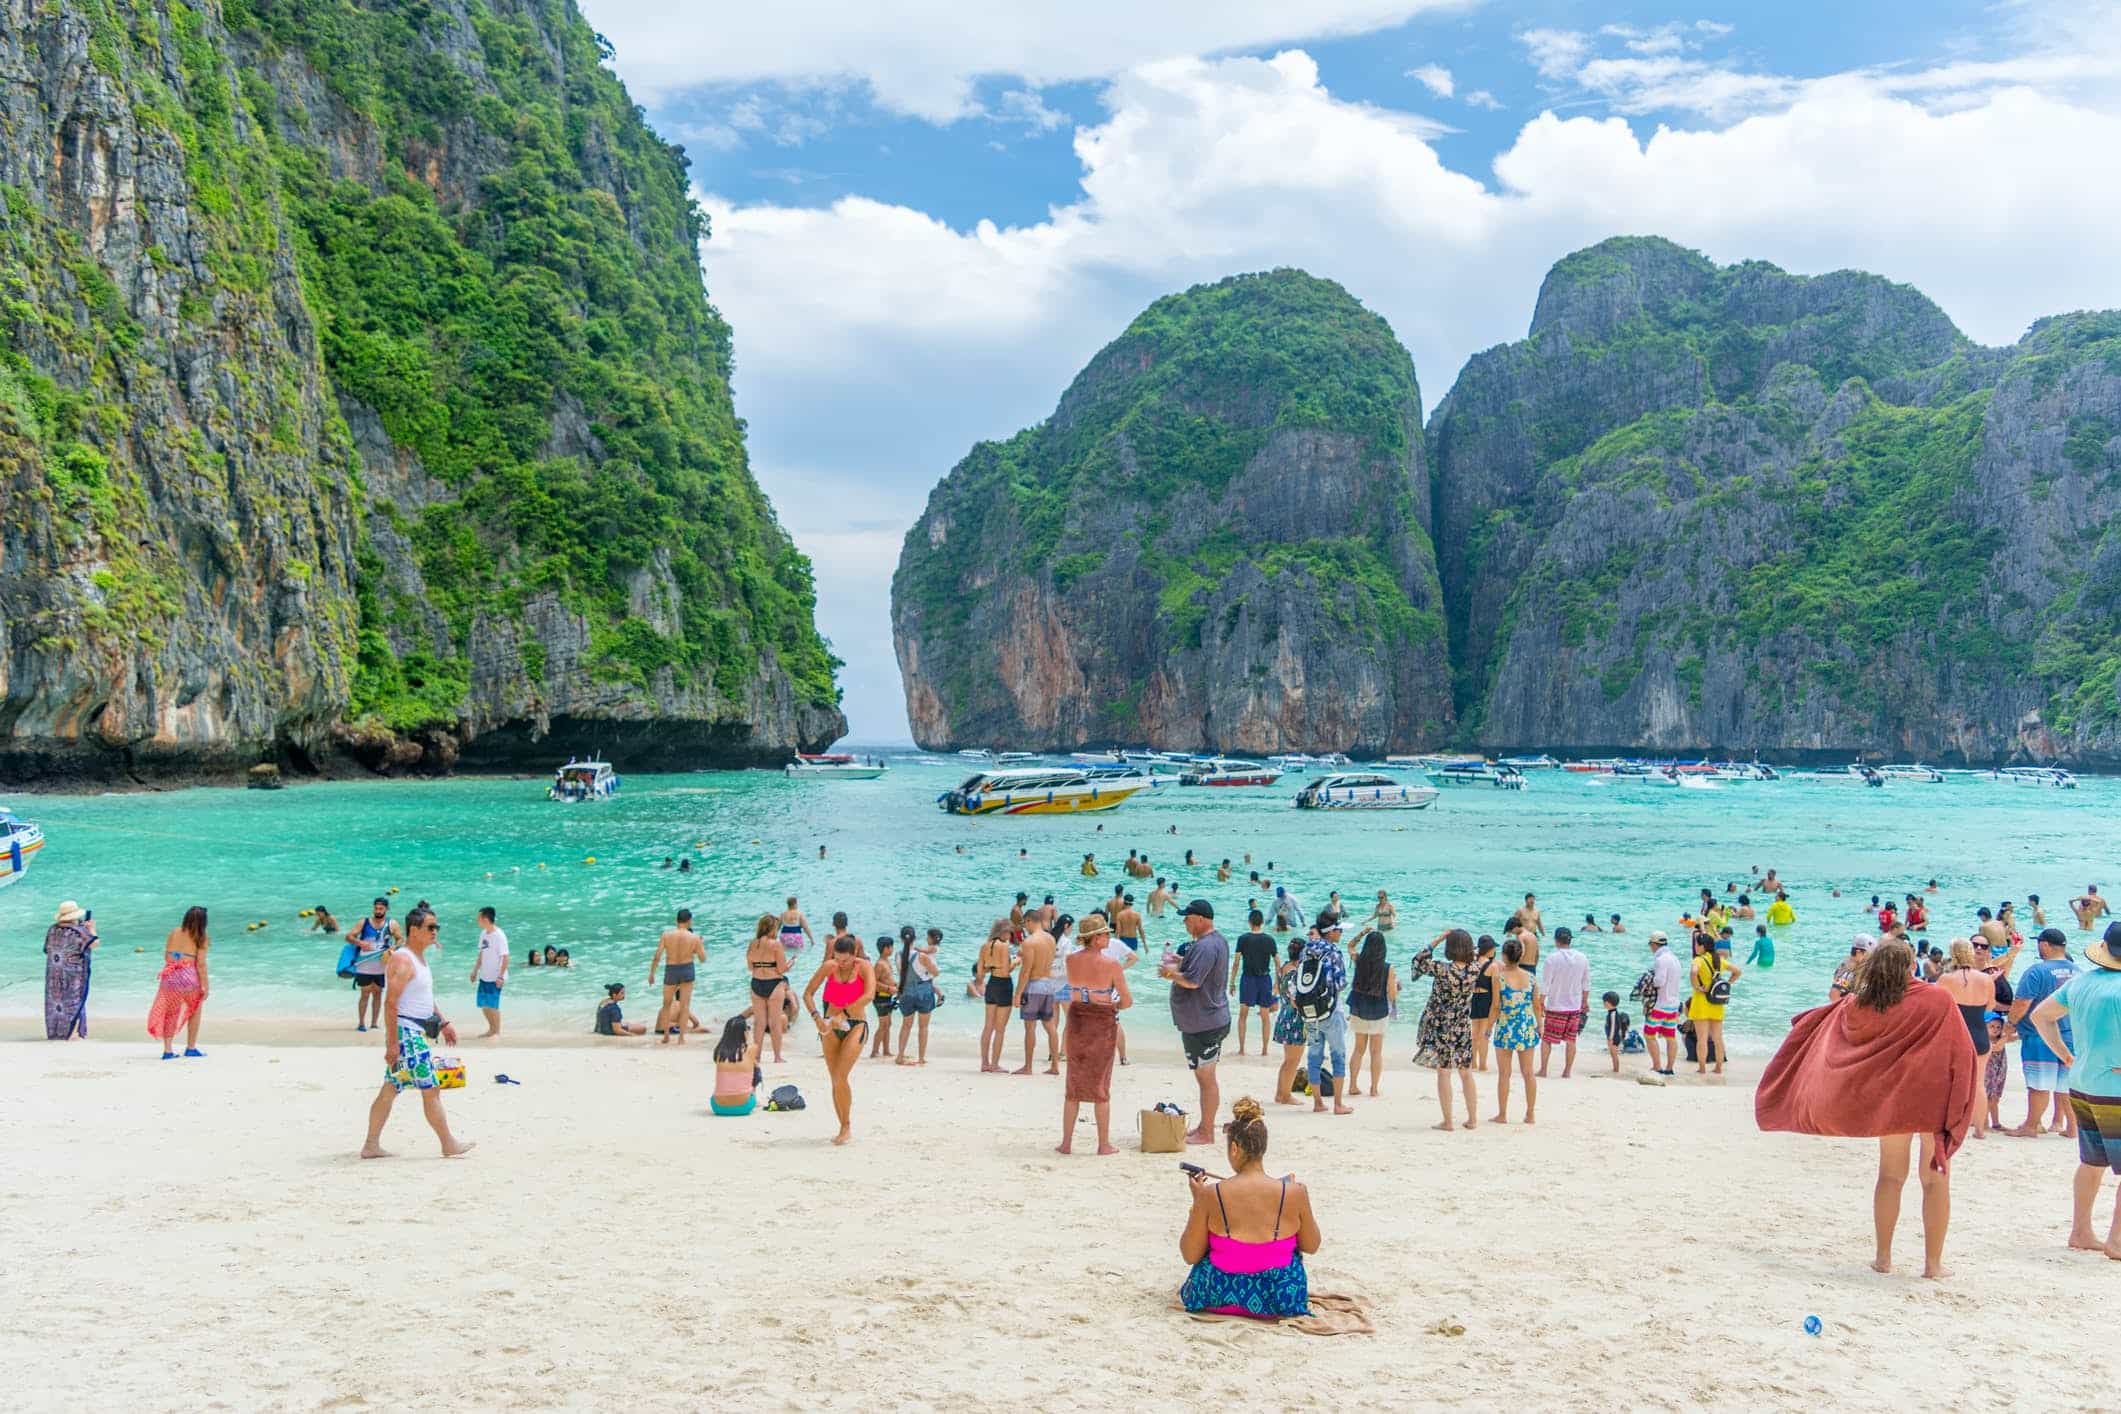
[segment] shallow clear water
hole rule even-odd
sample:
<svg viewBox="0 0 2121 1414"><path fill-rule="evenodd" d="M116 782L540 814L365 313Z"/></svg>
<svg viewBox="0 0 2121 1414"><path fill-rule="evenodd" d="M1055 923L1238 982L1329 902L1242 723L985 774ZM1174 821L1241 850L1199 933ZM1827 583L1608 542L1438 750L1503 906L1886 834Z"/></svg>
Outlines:
<svg viewBox="0 0 2121 1414"><path fill-rule="evenodd" d="M1394 965L1447 925L1494 932L1527 888L1537 891L1549 926L1621 912L1631 933L1586 937L1594 991L1626 991L1643 968L1649 929L1669 928L1698 892L1773 866L1790 886L1799 921L1780 933L1777 966L1739 981L1728 1023L1735 1049L1764 1053L1793 1013L1817 1002L1872 893L1904 893L1937 879L1930 938L1963 934L1976 904L2012 899L2041 894L2052 922L2076 932L2063 902L2090 882L2121 889L2112 827L2121 781L2086 778L2074 793L2007 786L1972 777L1870 790L1852 782L1793 779L1695 792L1541 772L1524 793L1452 789L1429 811L1322 815L1290 808L1299 776L1265 791L1164 788L1102 816L965 820L940 813L933 797L967 773L963 764L898 759L878 782L790 780L766 771L628 777L618 798L580 806L546 802L542 779L308 784L273 793L206 789L151 794L5 797L52 840L25 879L0 893L0 1011L29 1014L41 1006L41 935L62 898L93 908L101 932L91 1012L145 1017L162 938L190 903L205 903L213 914L212 1011L245 1016L352 1014L350 985L332 975L340 940L309 933L296 911L323 902L346 923L390 886L397 915L425 896L445 923L436 973L448 1007L468 1012L477 906L494 904L517 952L505 1007L516 1022L586 1028L604 982L627 982L630 1017L653 1015L645 978L656 935L676 907L690 906L711 950L695 1011L721 1015L745 992L741 949L758 915L795 893L819 930L838 908L866 938L907 923L946 930L944 1027L975 1026L979 1009L961 994L985 927L1020 889L1079 915L1102 901L1129 848L1144 849L1182 894L1210 898L1228 935L1242 930L1246 865L1227 886L1214 883L1214 862L1246 854L1314 911L1336 887L1353 906L1388 888L1400 909ZM1131 972L1143 1024L1163 1025L1162 987L1144 966ZM571 971L524 970L520 952L530 944L570 948ZM1395 1034L1410 1039L1424 987L1405 993ZM1149 923L1151 949L1183 936L1171 914ZM1077 872L1091 849L1108 871L1094 882ZM693 873L662 869L664 856L692 854Z"/></svg>

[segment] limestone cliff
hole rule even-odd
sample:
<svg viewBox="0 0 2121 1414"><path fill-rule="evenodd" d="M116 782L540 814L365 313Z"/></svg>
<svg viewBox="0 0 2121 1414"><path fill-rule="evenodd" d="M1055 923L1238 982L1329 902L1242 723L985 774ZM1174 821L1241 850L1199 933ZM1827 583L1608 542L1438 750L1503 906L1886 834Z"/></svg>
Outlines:
<svg viewBox="0 0 2121 1414"><path fill-rule="evenodd" d="M1439 546L1459 709L1471 742L1493 748L1894 756L1981 763L2033 757L2108 766L2121 761L2121 520L2121 314L2075 315L2041 322L2011 349L1975 347L1918 291L1852 272L1805 279L1756 263L1724 268L1660 240L1616 240L1567 258L1546 279L1528 339L1474 357L1429 425Z"/></svg>
<svg viewBox="0 0 2121 1414"><path fill-rule="evenodd" d="M0 778L217 773L270 757L316 766L338 751L374 767L514 764L602 744L638 767L767 761L842 733L831 657L813 629L811 576L751 478L729 393L730 333L701 291L695 250L705 224L687 197L683 156L649 132L602 60L601 43L566 0L136 0L0 0L0 738Z"/></svg>
<svg viewBox="0 0 2121 1414"><path fill-rule="evenodd" d="M1442 741L1451 725L1442 610L1428 533L1428 488L1414 368L1388 327L1333 283L1288 270L1229 279L1157 301L1083 369L1048 420L1001 443L981 443L940 483L906 541L893 585L894 633L915 739L931 749L975 745L1059 749L1109 742L1250 753L1305 749L1383 752Z"/></svg>

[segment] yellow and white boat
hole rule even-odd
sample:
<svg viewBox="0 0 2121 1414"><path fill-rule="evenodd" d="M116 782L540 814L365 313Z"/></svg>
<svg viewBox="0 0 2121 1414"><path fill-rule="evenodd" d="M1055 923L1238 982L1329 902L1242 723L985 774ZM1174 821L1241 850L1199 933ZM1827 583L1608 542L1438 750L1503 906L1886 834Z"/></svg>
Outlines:
<svg viewBox="0 0 2121 1414"><path fill-rule="evenodd" d="M1108 810L1156 784L1151 778L1125 771L1102 771L1070 766L986 771L978 773L938 797L939 807L948 813L964 815L1006 814L1010 815L1067 814Z"/></svg>
<svg viewBox="0 0 2121 1414"><path fill-rule="evenodd" d="M18 882L46 843L41 829L33 823L22 821L8 810L0 807L0 889Z"/></svg>

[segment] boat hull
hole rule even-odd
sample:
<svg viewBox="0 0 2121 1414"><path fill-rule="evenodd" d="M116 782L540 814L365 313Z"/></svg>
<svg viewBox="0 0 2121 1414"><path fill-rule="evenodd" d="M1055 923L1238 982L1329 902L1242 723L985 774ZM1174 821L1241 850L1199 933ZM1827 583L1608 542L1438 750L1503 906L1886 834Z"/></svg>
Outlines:
<svg viewBox="0 0 2121 1414"><path fill-rule="evenodd" d="M879 778L885 774L887 768L878 766L814 767L791 764L784 767L784 774L791 778L815 779L870 780Z"/></svg>
<svg viewBox="0 0 2121 1414"><path fill-rule="evenodd" d="M1337 795L1324 798L1299 799L1296 803L1298 809L1336 811L1416 810L1432 806L1440 794L1435 788L1406 787L1394 792L1379 788L1353 791L1346 796Z"/></svg>
<svg viewBox="0 0 2121 1414"><path fill-rule="evenodd" d="M0 889L11 886L21 879L38 853L44 848L45 841L40 832L33 829L10 837L5 847L0 847Z"/></svg>
<svg viewBox="0 0 2121 1414"><path fill-rule="evenodd" d="M1003 815L1059 815L1108 811L1117 807L1147 786L1127 786L1087 791L1063 791L962 796L955 792L948 793L938 802L946 813L968 816Z"/></svg>

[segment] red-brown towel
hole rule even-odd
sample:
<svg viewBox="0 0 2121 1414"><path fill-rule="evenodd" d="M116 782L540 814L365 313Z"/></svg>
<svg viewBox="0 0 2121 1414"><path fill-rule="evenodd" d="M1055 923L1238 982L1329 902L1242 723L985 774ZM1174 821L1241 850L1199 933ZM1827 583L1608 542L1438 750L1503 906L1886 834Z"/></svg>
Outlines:
<svg viewBox="0 0 2121 1414"><path fill-rule="evenodd" d="M1980 1076L1969 1032L1949 994L1934 986L1916 983L1900 1004L1883 1013L1858 1006L1851 996L1798 1015L1757 1086L1755 1108L1759 1129L1844 1137L1869 1137L1927 1133L1936 1136L1935 1169L1947 1172L1949 1158L1965 1140Z"/></svg>

